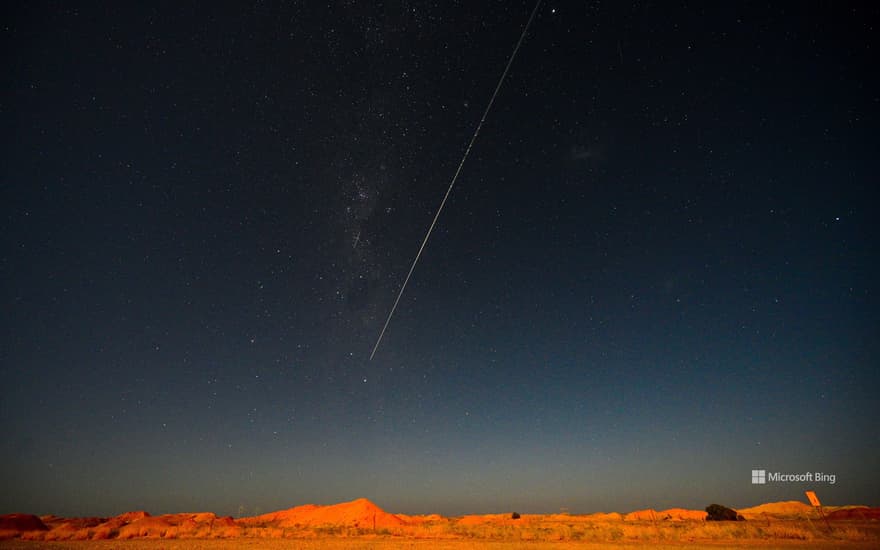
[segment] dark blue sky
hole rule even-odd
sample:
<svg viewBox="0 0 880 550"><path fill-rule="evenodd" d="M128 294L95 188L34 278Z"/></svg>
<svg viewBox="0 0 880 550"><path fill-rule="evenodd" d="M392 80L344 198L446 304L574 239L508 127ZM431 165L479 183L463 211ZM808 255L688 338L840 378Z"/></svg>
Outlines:
<svg viewBox="0 0 880 550"><path fill-rule="evenodd" d="M584 512L722 504L738 507L802 497L812 487L827 504L879 504L878 360L877 161L880 108L877 29L880 9L868 3L701 7L651 3L543 2L373 361L367 361L390 306L534 4L508 1L217 5L180 3L143 7L32 2L4 9L3 42L2 282L0 511L80 515L207 510L230 515L368 497L392 512ZM750 484L752 470L834 473L836 484Z"/></svg>

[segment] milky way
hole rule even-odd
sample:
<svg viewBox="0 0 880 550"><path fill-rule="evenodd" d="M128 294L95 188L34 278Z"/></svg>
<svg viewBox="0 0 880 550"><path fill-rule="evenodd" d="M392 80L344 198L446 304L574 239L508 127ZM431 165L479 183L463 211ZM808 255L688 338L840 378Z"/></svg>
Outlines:
<svg viewBox="0 0 880 550"><path fill-rule="evenodd" d="M876 174L878 7L852 5L676 6L647 3L545 3L539 10L372 362L369 353L534 2L384 4L345 2L198 7L115 4L98 7L37 4L9 8L0 31L8 57L0 111L4 131L0 221L2 293L0 415L0 511L102 517L140 508L155 513L209 510L222 514L369 498L386 510L405 513L586 512L802 500L811 488L828 504L870 504L880 492L876 392L878 373ZM811 487L799 482L751 484L754 470L833 473L836 483Z"/></svg>

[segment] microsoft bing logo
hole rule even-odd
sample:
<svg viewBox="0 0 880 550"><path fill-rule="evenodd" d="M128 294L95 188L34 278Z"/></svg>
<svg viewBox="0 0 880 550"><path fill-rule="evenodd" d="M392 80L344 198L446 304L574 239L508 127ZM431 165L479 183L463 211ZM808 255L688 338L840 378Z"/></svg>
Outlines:
<svg viewBox="0 0 880 550"><path fill-rule="evenodd" d="M751 480L752 484L766 484L766 470L762 469L752 469L751 472Z"/></svg>
<svg viewBox="0 0 880 550"><path fill-rule="evenodd" d="M835 484L838 475L829 473L819 472L786 473L775 471L768 472L764 469L751 469L751 483L754 485L762 485L770 483L786 482L793 483L822 483Z"/></svg>

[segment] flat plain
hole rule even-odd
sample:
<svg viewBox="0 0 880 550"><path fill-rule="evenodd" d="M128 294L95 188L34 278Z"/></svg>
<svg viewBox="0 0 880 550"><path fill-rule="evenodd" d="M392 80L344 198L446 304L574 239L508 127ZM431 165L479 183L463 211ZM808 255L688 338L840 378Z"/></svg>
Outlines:
<svg viewBox="0 0 880 550"><path fill-rule="evenodd" d="M622 513L598 513L587 515L551 514L498 514L445 517L439 515L415 516L388 513L365 498L350 502L327 506L305 505L251 517L219 517L212 513L182 513L153 516L143 511L128 512L111 518L69 518L15 514L0 517L0 542L0 550L17 550L41 548L83 550L124 549L128 550L191 549L202 550L257 549L351 550L395 548L453 550L478 549L586 549L655 548L768 549L772 548L867 549L880 548L880 509L864 507L835 507L822 517L808 505L795 501L769 503L740 510L740 521L706 521L706 512L679 508L657 511L651 509Z"/></svg>
<svg viewBox="0 0 880 550"><path fill-rule="evenodd" d="M842 549L868 550L876 548L877 541L760 541L714 542L710 541L669 543L670 542L628 541L601 543L572 541L554 542L452 540L401 539L394 538L325 538L309 540L262 539L202 539L168 540L145 539L98 541L22 541L18 540L0 541L0 550L28 550L43 549L68 550L232 550L236 549L251 550L390 550L394 549L439 550L613 550L641 548L650 548L660 550L680 550L684 548L697 548L719 550L819 549L823 550Z"/></svg>

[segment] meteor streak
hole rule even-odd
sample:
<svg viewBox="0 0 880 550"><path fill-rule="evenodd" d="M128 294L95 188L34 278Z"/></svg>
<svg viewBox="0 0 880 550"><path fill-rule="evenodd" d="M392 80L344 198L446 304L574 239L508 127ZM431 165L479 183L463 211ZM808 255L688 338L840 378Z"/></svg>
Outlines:
<svg viewBox="0 0 880 550"><path fill-rule="evenodd" d="M383 327L378 337L370 356L370 361L374 357L413 272L452 190L466 160L492 107L511 66L541 4L541 0L537 0L525 27L518 40L481 118L478 123L465 151L451 180L444 196L430 225L390 311Z"/></svg>

